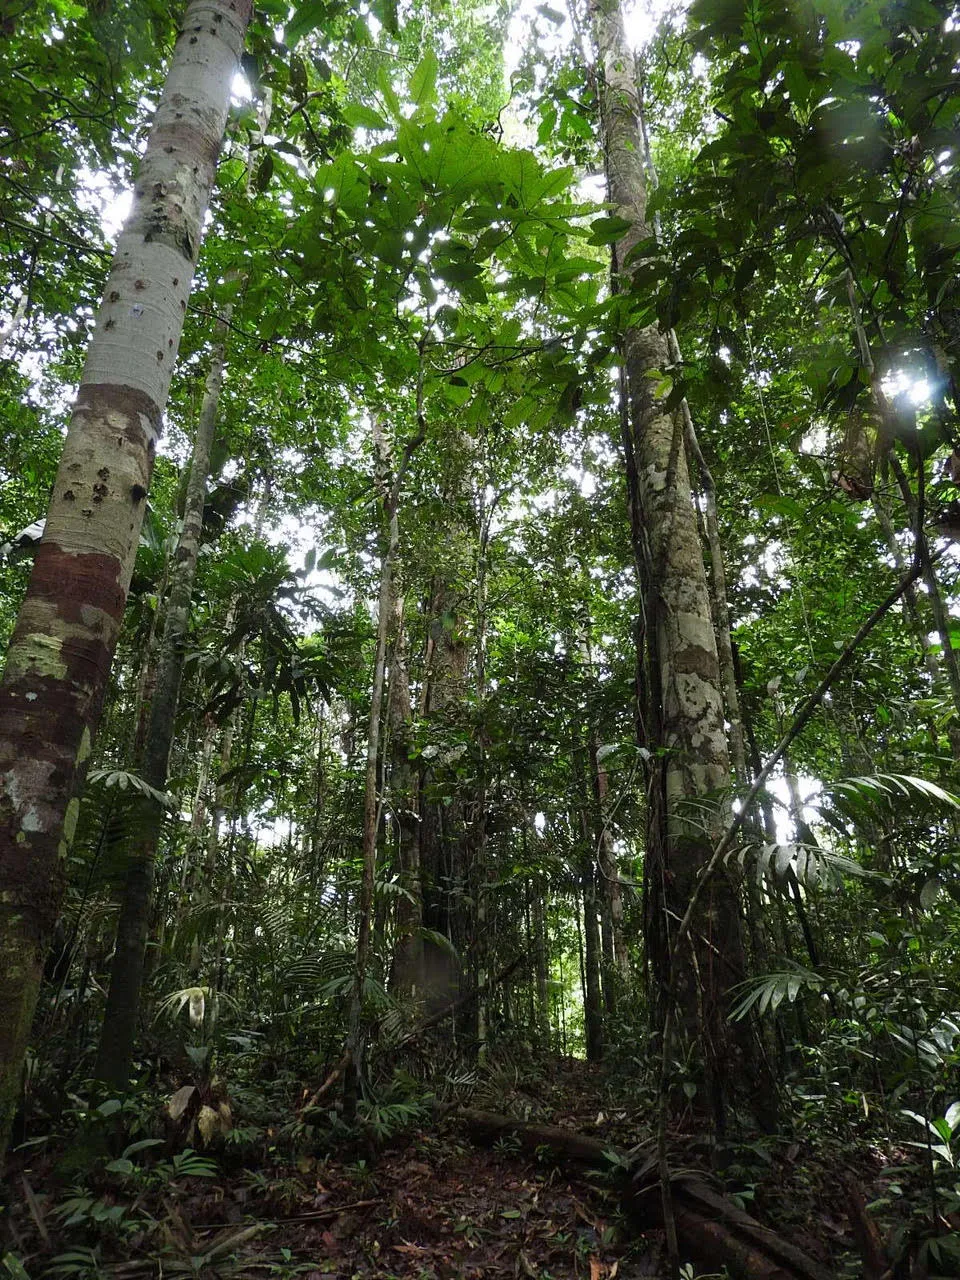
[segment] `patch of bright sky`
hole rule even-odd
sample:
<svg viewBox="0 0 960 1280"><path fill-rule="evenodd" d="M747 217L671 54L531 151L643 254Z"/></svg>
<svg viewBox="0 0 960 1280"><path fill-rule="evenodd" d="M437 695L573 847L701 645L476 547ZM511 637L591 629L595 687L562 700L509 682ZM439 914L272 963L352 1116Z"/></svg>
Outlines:
<svg viewBox="0 0 960 1280"><path fill-rule="evenodd" d="M549 55L559 54L575 41L575 34L565 7L552 3L548 7L563 20L555 23L537 11L545 7L541 0L521 0L511 18L504 47L505 72L508 81L517 70L522 57L532 40L532 26L537 23L540 47ZM652 36L661 16L671 6L664 0L626 0L624 7L626 35L635 49L642 47Z"/></svg>
<svg viewBox="0 0 960 1280"><path fill-rule="evenodd" d="M908 369L900 369L883 380L883 389L887 394L898 398L904 395L912 405L918 407L929 402L931 394L930 382L923 376L918 377Z"/></svg>

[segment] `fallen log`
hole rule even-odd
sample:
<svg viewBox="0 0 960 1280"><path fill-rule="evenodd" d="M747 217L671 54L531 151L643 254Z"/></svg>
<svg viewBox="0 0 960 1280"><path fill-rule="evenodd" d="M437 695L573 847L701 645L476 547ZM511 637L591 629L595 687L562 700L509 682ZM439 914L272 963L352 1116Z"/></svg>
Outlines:
<svg viewBox="0 0 960 1280"><path fill-rule="evenodd" d="M833 1280L833 1274L797 1247L750 1216L695 1175L684 1174L670 1185L683 1259L707 1265L713 1270L725 1265L735 1280ZM562 1159L593 1168L617 1168L625 1208L647 1227L659 1225L660 1197L651 1193L657 1186L650 1173L631 1174L631 1157L598 1139L557 1126L520 1120L490 1112L465 1107L458 1113L469 1131L481 1140L512 1135L529 1151L546 1149Z"/></svg>
<svg viewBox="0 0 960 1280"><path fill-rule="evenodd" d="M534 1151L539 1147L548 1147L555 1153L574 1161L601 1168L606 1162L606 1152L612 1150L609 1145L598 1140L558 1126L522 1121L496 1113L470 1108L461 1108L457 1113L471 1131L494 1138L504 1136L515 1136L526 1149Z"/></svg>

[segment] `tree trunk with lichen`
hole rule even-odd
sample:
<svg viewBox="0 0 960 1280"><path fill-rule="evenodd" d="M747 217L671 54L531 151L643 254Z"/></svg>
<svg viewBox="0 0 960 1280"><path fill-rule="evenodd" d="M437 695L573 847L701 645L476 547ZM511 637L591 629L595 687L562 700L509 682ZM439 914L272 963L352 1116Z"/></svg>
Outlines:
<svg viewBox="0 0 960 1280"><path fill-rule="evenodd" d="M162 642L143 753L142 777L157 792L165 791L182 677L193 589L201 541L203 511L211 452L215 438L224 364L225 337L230 315L226 313L220 321L196 432L185 503L183 523L170 576L170 592L166 609ZM118 1090L127 1086L134 1048L154 892L156 865L165 811L158 799L144 796L127 874L118 922L116 944L95 1075Z"/></svg>
<svg viewBox="0 0 960 1280"><path fill-rule="evenodd" d="M8 1140L46 950L60 908L65 857L73 836L79 805L76 795L97 729L131 576L158 437L177 352L236 71L251 10L250 0L195 0L188 7L135 186L133 209L121 233L85 365L29 586L15 628L0 689L0 1153Z"/></svg>
<svg viewBox="0 0 960 1280"><path fill-rule="evenodd" d="M676 973L670 963L676 923L683 915L723 823L723 805L717 798L731 783L720 670L706 578L685 457L682 413L667 410L658 388L658 374L672 364L668 335L655 326L627 326L623 334L623 441L628 477L633 542L643 595L646 688L642 710L648 748L653 752L646 871L646 942L654 990L662 1018L667 997L678 1001L678 1025L697 1047L716 1091L721 1089L731 1050L726 1022L727 990L743 978L743 953L738 893L725 873L716 874L703 892L690 936L676 957ZM616 0L603 0L594 7L594 28L602 79L600 102L606 157L609 200L630 226L613 248L614 287L626 292L630 287L630 251L650 235L635 63L625 36L622 13Z"/></svg>

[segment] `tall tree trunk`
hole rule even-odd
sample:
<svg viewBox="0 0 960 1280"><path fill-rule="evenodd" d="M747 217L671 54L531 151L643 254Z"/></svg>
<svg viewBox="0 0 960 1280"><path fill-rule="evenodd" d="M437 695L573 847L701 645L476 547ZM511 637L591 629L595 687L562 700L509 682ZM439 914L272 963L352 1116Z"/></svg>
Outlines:
<svg viewBox="0 0 960 1280"><path fill-rule="evenodd" d="M478 756L476 782L473 792L465 835L466 871L475 920L471 950L471 981L479 994L474 1006L476 1029L477 1060L482 1064L487 1058L491 995L486 992L492 957L496 956L496 940L491 935L489 925L495 922L494 904L488 882L487 852L488 788L488 742L486 696L487 624L487 579L492 510L488 508L485 483L478 484L478 535L473 575L475 583L474 608L475 630L474 660L476 673L475 686L478 718L474 731L474 741Z"/></svg>
<svg viewBox="0 0 960 1280"><path fill-rule="evenodd" d="M680 407L683 415L686 447L689 455L696 461L704 496L706 534L711 566L710 586L711 608L715 626L721 679L729 727L728 736L731 761L738 784L746 783L748 774L742 717L734 664L725 567L717 512L715 480L701 450L689 407L685 399ZM671 331L671 347L674 360L680 361L680 350Z"/></svg>
<svg viewBox="0 0 960 1280"><path fill-rule="evenodd" d="M427 935L423 942L425 995L431 1004L441 1005L456 997L460 988L464 951L470 932L463 907L466 887L465 866L464 799L459 787L451 794L450 770L440 755L425 763L421 778L419 810L420 862L424 900L423 917L426 928L451 944ZM424 715L438 737L462 724L463 696L470 653L463 636L457 566L446 564L435 582L430 605L430 621L425 678ZM448 542L452 554L458 554L464 532L461 521L452 528ZM456 498L449 498L451 507L456 506Z"/></svg>
<svg viewBox="0 0 960 1280"><path fill-rule="evenodd" d="M603 1055L604 1041L604 1006L601 979L602 949L598 913L594 825L591 821L592 795L582 757L585 748L574 749L572 760L573 781L576 798L576 826L571 822L578 839L580 889L583 903L583 980L586 1053L587 1061L599 1061Z"/></svg>
<svg viewBox="0 0 960 1280"><path fill-rule="evenodd" d="M927 639L929 627L922 617L915 584L911 583L904 591L904 602L921 658L930 679L935 683L939 681L940 671L935 655ZM890 516L880 496L874 492L872 496L874 510L887 550L893 561L897 572L902 578L906 573L906 566ZM932 737L936 745L936 733Z"/></svg>
<svg viewBox="0 0 960 1280"><path fill-rule="evenodd" d="M195 438L180 537L174 559L155 688L152 698L142 766L144 780L159 793L165 790L179 698L194 583L202 533L202 520L211 449L215 438L224 363L225 339L229 317L227 313L219 323ZM145 799L128 870L118 923L116 946L96 1068L96 1076L117 1089L126 1088L135 1044L141 989L153 901L156 865L164 814L162 806L155 800Z"/></svg>
<svg viewBox="0 0 960 1280"><path fill-rule="evenodd" d="M616 1016L619 995L629 992L632 978L623 924L623 902L618 863L607 810L609 787L608 775L598 757L596 741L591 738L590 749L590 763L596 810L598 868L600 877L600 899L601 917L604 936L604 996L608 1017Z"/></svg>
<svg viewBox="0 0 960 1280"><path fill-rule="evenodd" d="M623 338L624 381L627 400L624 428L634 546L640 562L647 654L646 727L649 746L659 752L652 780L646 876L646 937L660 1016L665 1016L665 996L677 1000L678 1022L709 1066L717 1106L731 1051L726 1017L728 988L743 978L744 965L739 901L735 887L721 870L700 895L691 933L675 956L676 970L671 967L676 920L683 916L723 821L714 796L730 785L730 763L724 727L723 693L706 579L686 465L681 414L666 412L652 376L672 363L668 337L655 326L627 329ZM629 252L649 233L636 69L617 0L602 0L594 9L595 33L603 79L600 94L609 198L631 227L614 247L614 285L630 288Z"/></svg>
<svg viewBox="0 0 960 1280"><path fill-rule="evenodd" d="M907 516L913 526L921 559L923 580L935 629L940 643L940 664L945 675L955 715L950 725L949 734L954 754L960 756L960 660L952 642L949 618L921 519L918 519L918 503L912 492L908 478L895 454L891 453L890 465L898 484ZM919 467L924 465L921 459Z"/></svg>
<svg viewBox="0 0 960 1280"><path fill-rule="evenodd" d="M85 365L34 568L9 649L0 698L0 1150L6 1147L47 946L62 897L63 868L78 814L77 790L91 752L130 581L151 474L231 95L252 0L193 0L187 11L134 190L134 205L120 236Z"/></svg>
<svg viewBox="0 0 960 1280"><path fill-rule="evenodd" d="M412 454L424 439L420 412L420 431L408 443L395 473L391 477L389 452L382 425L375 416L373 426L378 485L381 491L386 529L382 551L375 654L365 762L361 877L354 979L346 1047L347 1067L344 1078L344 1107L349 1119L355 1113L362 1070L363 1026L363 990L371 943L379 814L377 786L381 723L388 635L393 619L393 577L399 542L399 501L403 479Z"/></svg>
<svg viewBox="0 0 960 1280"><path fill-rule="evenodd" d="M410 999L419 995L422 985L422 949L423 903L420 870L416 786L410 753L412 748L413 719L402 598L394 591L393 649L389 678L388 709L391 739L390 789L396 834L396 846L400 893L397 903L396 928L391 979L393 991L402 998Z"/></svg>
<svg viewBox="0 0 960 1280"><path fill-rule="evenodd" d="M537 1047L546 1053L551 1048L551 1018L549 976L549 942L544 901L544 888L539 878L532 883L532 921L535 979L536 1039ZM525 820L523 832L528 828ZM524 855L524 866L528 864Z"/></svg>
<svg viewBox="0 0 960 1280"><path fill-rule="evenodd" d="M604 1037L603 1000L601 982L601 938L597 912L596 871L591 845L589 828L584 820L583 829L584 846L581 852L580 876L583 905L584 964L584 1014L587 1061L599 1061L603 1055Z"/></svg>

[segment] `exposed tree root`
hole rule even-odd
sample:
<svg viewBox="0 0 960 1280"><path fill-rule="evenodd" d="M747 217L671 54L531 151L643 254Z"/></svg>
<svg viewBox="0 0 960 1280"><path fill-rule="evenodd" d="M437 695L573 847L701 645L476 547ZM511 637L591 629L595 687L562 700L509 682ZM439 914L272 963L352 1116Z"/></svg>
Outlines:
<svg viewBox="0 0 960 1280"><path fill-rule="evenodd" d="M795 1246L749 1216L694 1175L676 1178L671 1187L682 1257L715 1269L725 1265L737 1280L832 1280L831 1273ZM611 1167L610 1154L621 1168L629 1169L630 1158L597 1139L552 1125L519 1121L500 1114L466 1108L459 1113L469 1131L481 1140L512 1134L529 1150L546 1148L563 1159L592 1167ZM625 1208L649 1227L656 1224L660 1210L659 1197L650 1193L655 1185L647 1173L626 1177L623 1192Z"/></svg>

